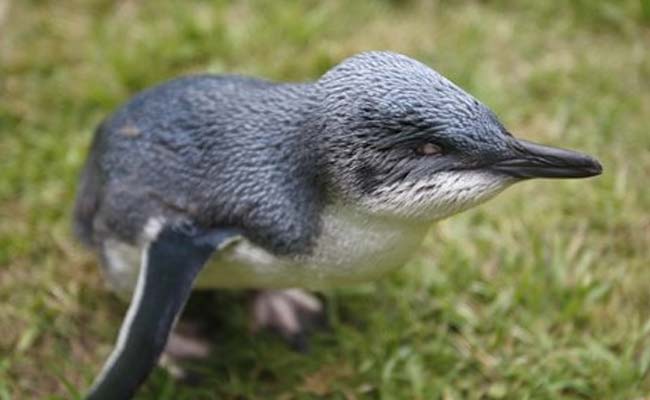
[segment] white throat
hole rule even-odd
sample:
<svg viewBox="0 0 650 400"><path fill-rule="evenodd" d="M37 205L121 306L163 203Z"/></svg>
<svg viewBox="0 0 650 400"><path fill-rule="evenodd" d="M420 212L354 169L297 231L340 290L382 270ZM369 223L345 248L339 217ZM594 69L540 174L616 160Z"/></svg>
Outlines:
<svg viewBox="0 0 650 400"><path fill-rule="evenodd" d="M417 219L424 219L430 221L437 221L463 211L487 201L516 181L504 175L481 171L464 170L438 173L427 179L415 181L403 181L381 187L370 196L362 200L364 207L374 214L399 216L404 218Z"/></svg>

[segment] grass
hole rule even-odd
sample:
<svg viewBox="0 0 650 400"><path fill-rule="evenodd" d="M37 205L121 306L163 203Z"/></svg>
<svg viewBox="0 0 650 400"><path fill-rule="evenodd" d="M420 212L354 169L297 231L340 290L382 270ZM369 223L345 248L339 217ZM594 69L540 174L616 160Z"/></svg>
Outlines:
<svg viewBox="0 0 650 400"><path fill-rule="evenodd" d="M202 366L208 378L196 387L180 386L158 369L139 394L138 399L642 399L650 393L650 134L650 32L649 1L468 1L242 1L22 1L0 0L0 399L75 398L88 385L111 348L125 308L103 285L95 260L75 243L68 228L76 179L94 128L100 119L140 89L180 74L202 71L246 73L281 80L311 80L348 55L367 49L391 49L425 61L491 106L513 132L522 137L584 150L598 156L606 167L604 176L586 181L538 181L517 185L490 203L436 225L412 263L378 282L328 291L332 333L315 336L309 356L294 354L274 337L246 335L245 310L235 292L214 299L210 310L221 323L215 356Z"/></svg>

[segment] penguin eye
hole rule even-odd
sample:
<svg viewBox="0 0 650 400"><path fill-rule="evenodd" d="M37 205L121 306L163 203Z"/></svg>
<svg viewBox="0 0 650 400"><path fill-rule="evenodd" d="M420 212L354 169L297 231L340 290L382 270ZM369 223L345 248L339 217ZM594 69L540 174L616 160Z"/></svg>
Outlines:
<svg viewBox="0 0 650 400"><path fill-rule="evenodd" d="M439 146L435 144L430 142L426 142L419 145L418 146L415 150L416 154L422 156L430 156L437 155L442 153L442 148Z"/></svg>

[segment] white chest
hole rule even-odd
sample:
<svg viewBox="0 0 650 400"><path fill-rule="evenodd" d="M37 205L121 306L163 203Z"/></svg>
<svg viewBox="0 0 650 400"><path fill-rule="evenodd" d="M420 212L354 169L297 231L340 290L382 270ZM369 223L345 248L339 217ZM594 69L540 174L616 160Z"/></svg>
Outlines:
<svg viewBox="0 0 650 400"><path fill-rule="evenodd" d="M322 223L322 230L313 252L308 256L277 257L263 249L243 240L215 255L209 265L199 277L197 287L302 287L315 288L333 286L370 280L390 270L402 266L419 246L426 231L426 226L416 225L407 225L393 221L339 208L332 208L325 211Z"/></svg>
<svg viewBox="0 0 650 400"><path fill-rule="evenodd" d="M315 247L309 255L278 257L244 239L237 241L214 255L197 279L196 288L284 288L291 287L322 288L371 280L388 271L402 266L419 246L426 231L426 226L405 224L339 208L325 210L322 222L322 230ZM128 294L135 286L143 249L113 240L104 242L104 254L106 262L106 278L117 293Z"/></svg>

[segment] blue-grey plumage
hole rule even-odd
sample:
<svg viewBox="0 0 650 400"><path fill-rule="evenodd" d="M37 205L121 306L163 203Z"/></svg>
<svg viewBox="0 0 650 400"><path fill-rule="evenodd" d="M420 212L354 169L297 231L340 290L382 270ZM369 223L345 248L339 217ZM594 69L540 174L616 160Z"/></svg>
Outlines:
<svg viewBox="0 0 650 400"><path fill-rule="evenodd" d="M160 227L191 226L201 230L234 230L238 233L227 241L198 276L195 287L313 287L344 284L371 279L404 263L419 244L430 223L484 202L515 182L534 177L575 178L600 174L600 163L585 154L530 143L513 137L486 106L428 67L405 56L388 52L368 52L347 59L314 82L294 84L273 82L237 76L209 75L180 78L140 93L101 124L98 129L81 180L75 211L75 228L81 239L95 247L102 257L109 282L120 292L131 293L141 264L165 263L145 257L150 244L158 242ZM128 323L122 329L128 337Z"/></svg>
<svg viewBox="0 0 650 400"><path fill-rule="evenodd" d="M314 101L309 91L302 91L300 85L279 85L253 79L231 76L197 76L175 80L139 94L100 126L96 136L89 165L91 178L83 180L103 182L92 194L81 187L77 217L78 232L88 241L99 243L106 237L118 236L120 240L134 243L147 219L154 216L175 220L189 219L203 226L236 226L244 228L248 237L272 247L278 252L297 251L307 245L317 224L318 190L312 175L314 159L308 148L312 144L302 129Z"/></svg>

